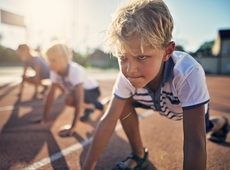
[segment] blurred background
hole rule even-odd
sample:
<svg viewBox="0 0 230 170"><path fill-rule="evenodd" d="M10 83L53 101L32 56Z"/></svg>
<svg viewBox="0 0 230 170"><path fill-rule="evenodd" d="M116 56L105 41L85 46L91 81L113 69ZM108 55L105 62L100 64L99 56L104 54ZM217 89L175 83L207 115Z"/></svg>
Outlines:
<svg viewBox="0 0 230 170"><path fill-rule="evenodd" d="M98 1L92 0L6 0L0 0L1 19L0 28L0 65L3 66L21 63L20 60L16 55L14 51L20 43L26 43L36 50L41 51L53 40L63 40L67 41L74 51L74 60L86 67L113 68L118 68L116 59L109 56L109 52L104 49L103 44L103 39L107 28L111 20L111 15L124 0L102 0ZM230 0L223 0L219 1L213 0L195 0L191 1L185 0L164 0L168 6L174 19L175 24L173 34L173 39L177 45L177 50L185 51L193 55L196 60L201 63L207 73L214 74L230 74L230 12L229 8L230 4Z"/></svg>

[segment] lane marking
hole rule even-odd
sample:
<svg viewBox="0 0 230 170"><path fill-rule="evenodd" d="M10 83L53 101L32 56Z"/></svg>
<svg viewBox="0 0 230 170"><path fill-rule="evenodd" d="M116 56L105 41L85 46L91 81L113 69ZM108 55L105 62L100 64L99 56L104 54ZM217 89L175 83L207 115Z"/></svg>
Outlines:
<svg viewBox="0 0 230 170"><path fill-rule="evenodd" d="M92 142L93 138L94 137L90 137L89 139L73 145L61 151L54 154L49 157L45 158L38 162L34 163L31 165L23 169L24 170L34 170L46 165L54 161L71 153L88 145ZM149 110L140 115L138 115L139 119L140 120L145 118L151 115L156 112ZM116 132L122 128L121 124L118 124L115 129Z"/></svg>

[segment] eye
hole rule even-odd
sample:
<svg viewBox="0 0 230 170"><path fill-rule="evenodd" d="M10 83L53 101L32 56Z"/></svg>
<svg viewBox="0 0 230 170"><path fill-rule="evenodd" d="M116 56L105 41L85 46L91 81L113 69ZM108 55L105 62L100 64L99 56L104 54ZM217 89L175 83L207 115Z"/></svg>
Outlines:
<svg viewBox="0 0 230 170"><path fill-rule="evenodd" d="M141 60L143 60L147 58L147 56L138 56L137 58Z"/></svg>
<svg viewBox="0 0 230 170"><path fill-rule="evenodd" d="M119 59L121 60L125 60L127 58L123 56L120 56Z"/></svg>

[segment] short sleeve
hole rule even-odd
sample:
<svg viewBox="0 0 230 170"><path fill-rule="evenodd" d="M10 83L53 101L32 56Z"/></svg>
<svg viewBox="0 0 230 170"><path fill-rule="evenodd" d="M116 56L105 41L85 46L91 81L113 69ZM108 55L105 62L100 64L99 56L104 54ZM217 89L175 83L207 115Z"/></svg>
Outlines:
<svg viewBox="0 0 230 170"><path fill-rule="evenodd" d="M125 77L120 73L119 73L117 77L116 81L113 87L113 93L115 97L122 99L127 99L133 95L135 91L135 88L131 85L129 83Z"/></svg>
<svg viewBox="0 0 230 170"><path fill-rule="evenodd" d="M208 87L207 89L205 74L203 68L200 66L198 66L191 70L187 76L184 76L184 79L178 88L178 97L184 110L196 107L208 103L208 102L210 98L208 91Z"/></svg>
<svg viewBox="0 0 230 170"><path fill-rule="evenodd" d="M41 65L41 59L38 57L33 57L33 66L35 67L37 65Z"/></svg>
<svg viewBox="0 0 230 170"><path fill-rule="evenodd" d="M42 64L40 59L38 58L40 57L32 57L32 60L28 61L25 60L24 65L25 66L32 67L30 68L35 69L35 66L40 65Z"/></svg>

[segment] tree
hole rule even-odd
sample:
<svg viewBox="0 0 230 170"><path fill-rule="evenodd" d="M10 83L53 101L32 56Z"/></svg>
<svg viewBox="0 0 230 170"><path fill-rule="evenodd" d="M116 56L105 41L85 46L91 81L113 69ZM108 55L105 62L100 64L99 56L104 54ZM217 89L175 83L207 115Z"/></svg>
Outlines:
<svg viewBox="0 0 230 170"><path fill-rule="evenodd" d="M8 63L20 63L21 61L21 60L17 55L15 51L15 50L8 48L5 47L0 45L0 63L5 63L3 62Z"/></svg>
<svg viewBox="0 0 230 170"><path fill-rule="evenodd" d="M1 41L3 38L2 34L0 34L0 44L1 46Z"/></svg>
<svg viewBox="0 0 230 170"><path fill-rule="evenodd" d="M181 45L176 45L175 50L178 51L185 51L183 46Z"/></svg>
<svg viewBox="0 0 230 170"><path fill-rule="evenodd" d="M210 41L207 41L203 43L195 53L196 56L200 57L204 56L208 56L212 55L212 47L214 43L214 40Z"/></svg>

